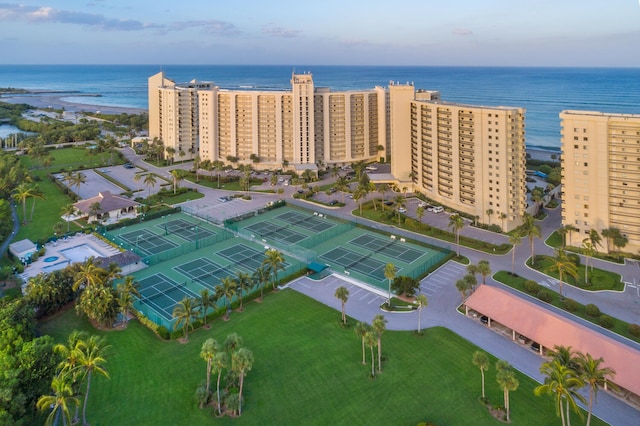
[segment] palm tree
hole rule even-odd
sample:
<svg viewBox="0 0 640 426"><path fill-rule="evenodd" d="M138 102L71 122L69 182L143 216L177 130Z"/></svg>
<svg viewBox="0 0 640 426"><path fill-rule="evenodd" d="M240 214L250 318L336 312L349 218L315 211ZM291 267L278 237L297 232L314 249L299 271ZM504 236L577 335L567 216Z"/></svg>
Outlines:
<svg viewBox="0 0 640 426"><path fill-rule="evenodd" d="M348 183L347 179L343 176L339 176L334 186L335 187L337 191L341 192L342 200L343 205L344 203L344 194L348 189Z"/></svg>
<svg viewBox="0 0 640 426"><path fill-rule="evenodd" d="M136 183L137 188L136 192L139 191L140 191L139 184L139 183L143 176L143 174L139 173L135 173L133 178L135 183Z"/></svg>
<svg viewBox="0 0 640 426"><path fill-rule="evenodd" d="M270 274L269 267L263 264L255 270L251 278L256 282L260 289L260 302L263 298L263 291L264 287L268 281Z"/></svg>
<svg viewBox="0 0 640 426"><path fill-rule="evenodd" d="M535 223L535 218L526 212L523 217L523 221L522 230L523 236L527 237L530 243L531 251L531 262L532 266L535 266L535 262L534 245L535 238L541 238L541 230L538 224Z"/></svg>
<svg viewBox="0 0 640 426"><path fill-rule="evenodd" d="M219 352L214 355L211 366L213 372L217 373L217 391L218 415L221 415L220 386L220 382L221 376L222 371L228 366L228 357L226 352Z"/></svg>
<svg viewBox="0 0 640 426"><path fill-rule="evenodd" d="M366 189L367 193L367 195L376 191L376 185L372 182L369 181L368 185ZM376 200L375 196L372 197L372 202L375 210L377 211L377 207Z"/></svg>
<svg viewBox="0 0 640 426"><path fill-rule="evenodd" d="M61 343L55 345L53 348L54 353L58 354L62 359L58 366L61 373L67 373L71 374L72 385L73 389L73 395L75 396L79 394L79 388L78 378L81 372L78 368L80 353L86 343L87 333L81 331L73 330L68 337L66 345ZM78 417L79 404L77 404L73 420L73 423L77 423Z"/></svg>
<svg viewBox="0 0 640 426"><path fill-rule="evenodd" d="M399 194L394 197L394 202L396 205L396 213L398 220L398 225L400 225L400 221L401 217L399 209L406 207L406 202L405 196L404 198L402 194Z"/></svg>
<svg viewBox="0 0 640 426"><path fill-rule="evenodd" d="M367 323L359 322L358 322L355 328L355 332L357 336L361 338L362 346L362 364L366 364L365 351L365 338L367 333L370 332L371 328Z"/></svg>
<svg viewBox="0 0 640 426"><path fill-rule="evenodd" d="M124 282L117 285L118 300L118 304L121 310L125 324L128 323L128 314L133 305L134 300L134 296L141 297L138 288L138 284L132 276L127 276Z"/></svg>
<svg viewBox="0 0 640 426"><path fill-rule="evenodd" d="M108 379L109 375L105 367L107 353L111 347L105 344L104 339L98 336L91 336L86 342L81 351L79 359L79 367L86 377L87 381L83 407L83 425L88 425L86 418L86 410L90 389L92 376L94 372Z"/></svg>
<svg viewBox="0 0 640 426"><path fill-rule="evenodd" d="M422 223L422 219L425 213L425 211L424 207L418 206L416 209L416 215L420 223Z"/></svg>
<svg viewBox="0 0 640 426"><path fill-rule="evenodd" d="M585 268L585 286L588 282L589 263L591 263L592 259L597 253L596 249L589 238L585 238L582 243L583 253L586 257Z"/></svg>
<svg viewBox="0 0 640 426"><path fill-rule="evenodd" d="M519 382L516 377L512 369L510 367L498 371L496 378L498 384L502 387L504 395L504 404L506 412L506 418L507 422L510 422L510 407L509 392L517 390L519 386Z"/></svg>
<svg viewBox="0 0 640 426"><path fill-rule="evenodd" d="M268 249L265 254L265 258L262 263L262 265L266 265L271 273L273 277L273 286L274 292L276 289L277 275L279 270L284 270L284 265L285 261L283 256L281 252L275 249Z"/></svg>
<svg viewBox="0 0 640 426"><path fill-rule="evenodd" d="M170 164L173 164L176 151L176 149L172 147L166 147L165 150L170 160Z"/></svg>
<svg viewBox="0 0 640 426"><path fill-rule="evenodd" d="M531 200L534 204L536 208L535 209L535 215L533 216L537 216L539 212L541 203L543 202L544 196L544 189L540 187L537 186L532 189L531 194Z"/></svg>
<svg viewBox="0 0 640 426"><path fill-rule="evenodd" d="M568 231L565 226L560 226L556 231L562 238L562 248L566 248L566 236L568 232Z"/></svg>
<svg viewBox="0 0 640 426"><path fill-rule="evenodd" d="M485 401L485 378L484 374L485 370L488 370L489 366L489 357L485 352L481 351L474 352L472 360L473 364L479 368L481 372L482 384L482 400Z"/></svg>
<svg viewBox="0 0 640 426"><path fill-rule="evenodd" d="M23 225L27 225L26 202L27 198L31 198L33 195L33 188L30 184L26 182L22 182L15 188L11 198L17 202L22 203L23 209Z"/></svg>
<svg viewBox="0 0 640 426"><path fill-rule="evenodd" d="M243 390L244 378L247 372L250 371L253 365L254 361L253 353L249 349L245 348L240 348L232 354L232 370L238 375L239 379L239 390L238 394L239 402L239 415L243 414L242 413L242 398Z"/></svg>
<svg viewBox="0 0 640 426"><path fill-rule="evenodd" d="M67 221L67 233L71 232L70 231L70 222L71 222L70 218L75 215L76 209L73 204L68 204L63 207L61 212L62 216L66 216L67 218L66 223Z"/></svg>
<svg viewBox="0 0 640 426"><path fill-rule="evenodd" d="M459 251L460 246L459 241L460 232L465 225L463 218L458 214L454 214L450 216L448 227L449 226L456 235L456 243L457 247L456 256L458 257L460 256Z"/></svg>
<svg viewBox="0 0 640 426"><path fill-rule="evenodd" d="M253 288L254 284L253 280L252 280L250 275L244 272L238 272L236 276L237 290L236 290L240 300L240 304L239 311L243 311L243 293L248 293Z"/></svg>
<svg viewBox="0 0 640 426"><path fill-rule="evenodd" d="M219 160L216 160L211 163L212 168L215 169L217 177L217 184L218 190L220 187L220 173L224 170L225 166L224 162L223 162Z"/></svg>
<svg viewBox="0 0 640 426"><path fill-rule="evenodd" d="M602 244L601 243L602 239L600 235L596 229L591 229L589 232L589 238L593 246L596 250L597 252L597 246L601 246Z"/></svg>
<svg viewBox="0 0 640 426"><path fill-rule="evenodd" d="M196 184L199 180L199 172L201 161L201 157L198 155L196 155L193 160L194 162L194 171L196 180Z"/></svg>
<svg viewBox="0 0 640 426"><path fill-rule="evenodd" d="M608 382L608 378L612 378L616 373L614 369L607 367L603 367L600 365L604 362L603 358L594 359L590 354L585 354L579 353L578 358L579 370L584 383L589 386L589 391L588 414L586 425L589 426L591 419L593 402L596 400L598 391L600 386L606 387L607 385L614 386Z"/></svg>
<svg viewBox="0 0 640 426"><path fill-rule="evenodd" d="M359 209L360 213L361 216L362 214L362 200L366 198L368 191L364 188L362 186L358 186L354 192L353 197L356 202L358 202Z"/></svg>
<svg viewBox="0 0 640 426"><path fill-rule="evenodd" d="M93 202L89 207L88 215L88 219L93 216L95 216L95 220L98 221L99 219L99 215L101 211L102 207L100 203L98 202Z"/></svg>
<svg viewBox="0 0 640 426"><path fill-rule="evenodd" d="M564 227L569 237L568 245L572 245L572 232L575 232L579 230L574 226L572 224L568 224L564 226Z"/></svg>
<svg viewBox="0 0 640 426"><path fill-rule="evenodd" d="M207 396L209 395L210 383L210 379L213 361L216 355L216 354L220 352L220 345L214 338L210 338L204 341L201 349L200 356L207 363L206 372L206 390Z"/></svg>
<svg viewBox="0 0 640 426"><path fill-rule="evenodd" d="M49 426L54 424L59 412L62 417L63 425L71 424L71 418L70 405L79 405L79 401L74 395L72 380L70 376L65 372L61 372L52 379L51 387L53 391L53 395L42 395L38 400L36 406L40 411L52 410L46 420L45 425Z"/></svg>
<svg viewBox="0 0 640 426"><path fill-rule="evenodd" d="M467 281L463 279L460 279L456 281L455 285L457 290L461 293L462 299L463 302L466 297L467 291L470 289Z"/></svg>
<svg viewBox="0 0 640 426"><path fill-rule="evenodd" d="M480 260L478 263L477 268L477 272L482 276L483 280L482 279L482 284L486 284L486 276L490 275L492 272L490 266L489 261L485 260Z"/></svg>
<svg viewBox="0 0 640 426"><path fill-rule="evenodd" d="M207 326L207 312L211 306L215 306L217 299L215 294L211 294L207 288L200 290L200 296L197 301L198 307L202 316L202 321L205 326Z"/></svg>
<svg viewBox="0 0 640 426"><path fill-rule="evenodd" d="M32 206L30 218L30 221L33 221L33 217L35 209L35 203L36 199L45 200L46 198L40 186L37 183L33 185L33 186L31 198L32 198Z"/></svg>
<svg viewBox="0 0 640 426"><path fill-rule="evenodd" d="M176 329L182 325L184 330L184 340L188 342L188 331L194 319L198 318L197 317L196 305L194 299L186 297L176 304L172 313L172 317L176 319L173 328Z"/></svg>
<svg viewBox="0 0 640 426"><path fill-rule="evenodd" d="M80 286L84 284L85 288L100 285L104 283L108 271L96 265L94 256L90 258L80 265L77 272L74 277L74 282L72 287L73 291L77 291Z"/></svg>
<svg viewBox="0 0 640 426"><path fill-rule="evenodd" d="M373 349L375 345L376 341L376 337L373 330L367 330L363 338L366 345L370 347L371 357L371 377L375 377L375 359Z"/></svg>
<svg viewBox="0 0 640 426"><path fill-rule="evenodd" d="M504 220L508 217L506 213L502 212L500 212L498 216L499 218L502 222L502 227L503 233L505 229Z"/></svg>
<svg viewBox="0 0 640 426"><path fill-rule="evenodd" d="M384 275L388 280L388 299L387 303L391 304L391 281L395 279L396 273L396 269L394 264L392 263L387 263L384 270Z"/></svg>
<svg viewBox="0 0 640 426"><path fill-rule="evenodd" d="M225 320L229 320L229 314L231 310L231 300L236 294L236 290L237 286L235 281L232 277L228 276L221 279L220 285L216 286L216 294L220 300L220 298L224 298L226 307L225 314Z"/></svg>
<svg viewBox="0 0 640 426"><path fill-rule="evenodd" d="M415 298L415 302L419 303L418 304L418 334L422 333L421 332L421 313L422 309L428 306L428 300L426 295L421 293Z"/></svg>
<svg viewBox="0 0 640 426"><path fill-rule="evenodd" d="M489 225L491 225L491 216L494 214L494 210L491 208L490 208L485 211L487 212L485 212L489 220L488 226Z"/></svg>
<svg viewBox="0 0 640 426"><path fill-rule="evenodd" d="M344 325L346 325L346 319L345 306L349 296L349 292L347 288L343 286L341 286L336 289L334 296L337 298L341 301L342 309L342 318L341 318Z"/></svg>
<svg viewBox="0 0 640 426"><path fill-rule="evenodd" d="M181 169L174 169L170 171L170 172L173 182L173 192L175 196L178 185L179 181L183 180L184 178L184 171Z"/></svg>
<svg viewBox="0 0 640 426"><path fill-rule="evenodd" d="M154 188L157 182L157 179L154 174L150 173L149 173L145 175L143 182L148 189L148 197L150 197L150 191L153 186Z"/></svg>
<svg viewBox="0 0 640 426"><path fill-rule="evenodd" d="M386 193L389 189L389 185L385 183L384 183L378 186L378 192L381 194L383 203L382 205L382 209L384 210L384 206L385 196Z"/></svg>
<svg viewBox="0 0 640 426"><path fill-rule="evenodd" d="M381 338L382 334L386 329L386 325L387 321L382 314L378 314L373 318L372 325L373 331L375 332L377 337L378 353L378 372L382 371L381 364Z"/></svg>
<svg viewBox="0 0 640 426"><path fill-rule="evenodd" d="M576 402L576 398L583 403L586 403L585 398L575 390L583 386L583 381L573 369L564 365L559 360L556 359L543 363L540 368L540 372L546 376L542 385L537 386L534 390L534 395L539 396L544 394L555 395L556 414L560 416L562 421L563 426L571 419L565 420L565 414L562 405L563 400L566 400L567 412L567 418L569 415L569 407L580 414Z"/></svg>
<svg viewBox="0 0 640 426"><path fill-rule="evenodd" d="M514 271L515 267L515 261L516 247L521 244L522 240L522 239L519 235L513 234L514 235L509 235L509 243L513 246L512 251L512 275L516 274L515 273Z"/></svg>
<svg viewBox="0 0 640 426"><path fill-rule="evenodd" d="M559 276L559 289L560 297L563 298L563 277L565 273L571 276L577 280L578 276L577 267L573 261L568 257L565 251L561 248L556 249L556 256L553 260L553 262L550 266L545 269L545 273L548 272L557 272Z"/></svg>
<svg viewBox="0 0 640 426"><path fill-rule="evenodd" d="M76 193L81 199L80 192L80 188L82 184L86 183L86 175L79 171L77 173L72 175L72 185L76 186L77 188Z"/></svg>

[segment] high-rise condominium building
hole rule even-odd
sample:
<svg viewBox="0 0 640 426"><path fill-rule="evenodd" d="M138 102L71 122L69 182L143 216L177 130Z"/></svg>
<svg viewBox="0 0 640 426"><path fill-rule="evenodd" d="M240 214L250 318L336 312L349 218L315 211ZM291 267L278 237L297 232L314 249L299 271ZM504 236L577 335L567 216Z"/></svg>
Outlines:
<svg viewBox="0 0 640 426"><path fill-rule="evenodd" d="M416 90L412 84L390 83L389 88L333 92L327 88L315 88L311 74L292 74L290 90L275 91L253 90L225 90L211 83L193 82L177 85L159 73L149 79L150 136L162 139L166 146L180 146L182 150L195 148L202 160L226 162L230 159L246 164L254 162L256 167L273 168L288 164L295 166L342 165L358 161L373 161L383 155L391 160L392 182L421 192L431 199L476 218L484 223L495 224L506 230L519 225L526 208L524 110L520 108L472 106L441 102L439 92Z"/></svg>
<svg viewBox="0 0 640 426"><path fill-rule="evenodd" d="M521 108L472 106L443 102L433 96L431 92L415 91L412 84L393 84L389 85L390 103L391 149L392 172L395 178L402 182L411 181L417 189L433 200L477 218L483 223L499 225L503 230L510 230L522 223L522 217L526 210L526 201L525 111Z"/></svg>
<svg viewBox="0 0 640 426"><path fill-rule="evenodd" d="M579 230L567 235L570 244L580 246L583 240L588 237L590 230L594 229L600 233L605 229L617 228L628 240L625 251L634 252L640 249L640 155L640 115L620 114L613 114L585 111L564 111L560 114L562 129L562 180L563 190L562 221L563 225L571 225ZM615 248L603 238L601 250Z"/></svg>

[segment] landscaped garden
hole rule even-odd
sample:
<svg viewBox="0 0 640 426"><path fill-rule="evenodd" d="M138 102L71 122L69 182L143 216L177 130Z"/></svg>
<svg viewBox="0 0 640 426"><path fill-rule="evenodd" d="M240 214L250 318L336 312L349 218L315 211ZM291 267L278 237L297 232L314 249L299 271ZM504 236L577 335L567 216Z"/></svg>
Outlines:
<svg viewBox="0 0 640 426"><path fill-rule="evenodd" d="M427 329L422 337L410 332L385 331L382 336L383 370L374 380L369 377L370 367L362 364L361 343L353 327L341 328L340 313L296 292L285 290L265 298L263 302L246 305L244 313L235 313L227 323L219 319L213 322L210 330L202 329L189 335L188 344L162 341L136 321L131 322L125 331L96 332L86 320L71 310L41 325L40 332L53 335L58 342L65 341L72 330L79 328L105 337L112 348L106 366L110 375L109 381L97 375L93 381L87 416L93 425L150 424L211 424L214 420L212 408L199 409L195 396L196 389L205 379L207 364L199 357L203 342L212 337L222 342L233 331L243 336L245 345L253 351L255 361L245 380L245 400L242 417L214 419L219 424L414 424L428 420L437 425L455 424L492 425L497 422L480 402L481 386L480 371L472 362L472 355L478 348L444 328ZM514 424L554 424L559 423L551 397L534 397L533 390L537 383L518 372L519 389L510 393L511 419ZM492 357L486 377L486 393L492 404L501 405L504 396L496 381L495 361Z"/></svg>

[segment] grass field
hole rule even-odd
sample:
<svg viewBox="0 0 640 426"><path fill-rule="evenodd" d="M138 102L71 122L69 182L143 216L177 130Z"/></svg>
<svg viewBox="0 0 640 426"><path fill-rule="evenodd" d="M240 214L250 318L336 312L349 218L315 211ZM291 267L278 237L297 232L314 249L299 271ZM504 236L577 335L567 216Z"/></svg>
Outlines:
<svg viewBox="0 0 640 426"><path fill-rule="evenodd" d="M577 280L567 274L563 274L563 283L568 283L587 291L600 291L605 290L624 291L624 286L621 275L617 273L604 270L597 268L590 268L588 274L590 282L588 286L584 286L585 270L585 264L580 264L577 268ZM554 278L559 279L559 274L555 271L547 270L553 265L555 258L550 256L540 255L536 255L536 266L532 266L530 260L527 261L527 265Z"/></svg>
<svg viewBox="0 0 640 426"><path fill-rule="evenodd" d="M50 334L61 342L72 329L82 329L106 336L113 349L108 364L111 380L95 377L92 384L88 418L92 425L169 425L242 424L323 425L331 424L412 425L428 419L439 425L500 425L477 400L480 395L480 372L471 362L475 346L443 328L428 329L422 338L410 332L385 332L383 338L384 372L374 380L368 377L370 366L361 365L361 343L352 328L342 329L339 325L339 312L288 289L266 297L263 303L250 303L242 314L234 313L230 322L215 320L210 330L201 330L190 335L188 344L161 341L134 320L126 331L96 332L72 310L41 326L41 332ZM200 411L194 398L195 388L205 379L205 364L198 355L205 338L213 337L221 341L231 332L238 332L255 355L255 362L245 381L246 401L241 419L214 419L209 408ZM551 398L533 397L534 381L518 373L519 389L511 393L512 425L559 424ZM503 396L495 380L495 358L486 376L487 395L493 403L500 404Z"/></svg>

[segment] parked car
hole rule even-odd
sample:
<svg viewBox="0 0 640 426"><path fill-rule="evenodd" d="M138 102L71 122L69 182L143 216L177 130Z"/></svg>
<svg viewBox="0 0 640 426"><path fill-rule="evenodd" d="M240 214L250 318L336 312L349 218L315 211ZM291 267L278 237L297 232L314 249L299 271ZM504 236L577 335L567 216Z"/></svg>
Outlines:
<svg viewBox="0 0 640 426"><path fill-rule="evenodd" d="M398 212L401 213L406 213L407 210L405 210L407 209L402 207L398 209Z"/></svg>
<svg viewBox="0 0 640 426"><path fill-rule="evenodd" d="M488 324L489 320L489 318L487 316L483 315L482 317L481 315L480 321L484 324Z"/></svg>
<svg viewBox="0 0 640 426"><path fill-rule="evenodd" d="M432 212L438 214L436 213L440 213L444 211L444 208L441 206L435 206L437 207L433 207Z"/></svg>
<svg viewBox="0 0 640 426"><path fill-rule="evenodd" d="M537 352L541 351L540 350L540 344L536 342L532 342L531 347L531 349Z"/></svg>
<svg viewBox="0 0 640 426"><path fill-rule="evenodd" d="M522 344L527 344L529 341L529 339L525 336L521 334L519 334L518 337L518 342Z"/></svg>
<svg viewBox="0 0 640 426"><path fill-rule="evenodd" d="M124 168L128 169L132 169L136 167L131 163L126 163L125 165L124 163Z"/></svg>
<svg viewBox="0 0 640 426"><path fill-rule="evenodd" d="M422 207L423 208L427 207L427 203L423 201L421 201L418 203L418 207Z"/></svg>
<svg viewBox="0 0 640 426"><path fill-rule="evenodd" d="M333 206L338 204L339 203L338 200L334 199L330 201L329 204L329 205Z"/></svg>
<svg viewBox="0 0 640 426"><path fill-rule="evenodd" d="M384 205L388 206L392 206L394 203L393 201L387 200L388 201L384 201Z"/></svg>

